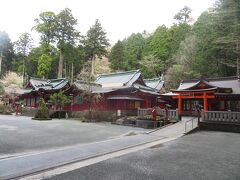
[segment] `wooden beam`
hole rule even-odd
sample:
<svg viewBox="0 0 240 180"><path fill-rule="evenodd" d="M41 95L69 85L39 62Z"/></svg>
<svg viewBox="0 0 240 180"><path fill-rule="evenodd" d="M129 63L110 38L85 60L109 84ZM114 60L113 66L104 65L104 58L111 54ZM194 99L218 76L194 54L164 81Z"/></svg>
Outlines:
<svg viewBox="0 0 240 180"><path fill-rule="evenodd" d="M181 96L182 99L202 99L205 97L203 96ZM215 97L216 96L207 95L206 98L209 99L214 99ZM178 95L177 97L175 96L174 96L173 99L178 99Z"/></svg>

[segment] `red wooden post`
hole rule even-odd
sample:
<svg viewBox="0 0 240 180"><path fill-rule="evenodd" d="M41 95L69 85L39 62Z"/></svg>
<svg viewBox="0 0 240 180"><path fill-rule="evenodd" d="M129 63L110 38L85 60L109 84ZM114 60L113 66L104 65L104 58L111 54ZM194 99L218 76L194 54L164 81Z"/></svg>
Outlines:
<svg viewBox="0 0 240 180"><path fill-rule="evenodd" d="M148 99L146 97L145 102L145 108L148 108Z"/></svg>
<svg viewBox="0 0 240 180"><path fill-rule="evenodd" d="M183 114L182 113L182 98L180 93L178 96L178 105L179 115Z"/></svg>
<svg viewBox="0 0 240 180"><path fill-rule="evenodd" d="M154 121L156 121L157 115L155 107L153 107L152 112L152 117Z"/></svg>
<svg viewBox="0 0 240 180"><path fill-rule="evenodd" d="M206 92L205 91L203 95L204 103L204 111L207 111L208 109L207 96Z"/></svg>
<svg viewBox="0 0 240 180"><path fill-rule="evenodd" d="M16 117L18 115L19 111L19 107L20 106L16 105Z"/></svg>

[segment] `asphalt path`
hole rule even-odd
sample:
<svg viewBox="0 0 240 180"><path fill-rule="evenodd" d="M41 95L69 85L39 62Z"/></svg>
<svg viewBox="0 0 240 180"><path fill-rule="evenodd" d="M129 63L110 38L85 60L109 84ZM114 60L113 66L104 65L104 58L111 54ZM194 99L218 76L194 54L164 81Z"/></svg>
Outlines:
<svg viewBox="0 0 240 180"><path fill-rule="evenodd" d="M147 131L145 129L126 126L113 125L110 123L83 123L79 120L63 119L56 119L48 121L39 121L33 120L29 117L0 115L0 159L4 157L35 152L39 152L51 149L51 150L66 147L82 144L106 140L115 138L131 132L139 133Z"/></svg>
<svg viewBox="0 0 240 180"><path fill-rule="evenodd" d="M183 180L240 180L240 134L235 133L215 132L202 131L190 135L184 136L176 140L152 147L147 149L104 161L98 163L49 178L47 180L92 180L96 179L101 180L125 180L129 179L134 180Z"/></svg>
<svg viewBox="0 0 240 180"><path fill-rule="evenodd" d="M137 146L142 144L160 140L161 139L167 139L178 138L184 134L184 125L187 120L187 117L181 121L175 124L151 133L138 134L130 136L123 136L102 141L82 144L60 149L53 149L50 151L35 153L31 153L24 155L19 155L15 157L9 157L0 159L0 179L5 179L10 178L17 177L34 173L56 167L56 166L68 164L73 162L85 160L87 158L94 158L94 157L111 153L128 148ZM161 131L163 132L164 136L161 135Z"/></svg>

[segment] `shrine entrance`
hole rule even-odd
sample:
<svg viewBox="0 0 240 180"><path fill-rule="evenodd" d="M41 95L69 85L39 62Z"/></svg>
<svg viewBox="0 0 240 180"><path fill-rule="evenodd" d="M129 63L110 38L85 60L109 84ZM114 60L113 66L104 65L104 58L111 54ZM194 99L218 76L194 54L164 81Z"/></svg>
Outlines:
<svg viewBox="0 0 240 180"><path fill-rule="evenodd" d="M196 105L201 105L205 111L209 110L210 99L211 100L215 98L213 89L205 89L200 91L198 90L188 90L178 91L178 95L173 97L173 99L178 99L178 106L179 114L182 115L188 115L193 116L191 115L196 115Z"/></svg>
<svg viewBox="0 0 240 180"><path fill-rule="evenodd" d="M183 99L182 102L182 111L183 115L186 115L193 116L197 115L196 107L197 105L201 105L203 108L203 100L201 99Z"/></svg>

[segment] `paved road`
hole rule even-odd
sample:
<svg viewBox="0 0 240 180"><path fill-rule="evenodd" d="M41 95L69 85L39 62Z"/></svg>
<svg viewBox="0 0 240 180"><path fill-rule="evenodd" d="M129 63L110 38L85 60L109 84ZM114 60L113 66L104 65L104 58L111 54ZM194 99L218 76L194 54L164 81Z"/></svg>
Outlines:
<svg viewBox="0 0 240 180"><path fill-rule="evenodd" d="M135 180L177 180L181 179L186 180L240 180L240 140L240 134L217 132L200 132L185 136L173 141L141 151L105 161L66 173L47 179L50 180L92 180L96 179L101 180L124 180L128 179Z"/></svg>
<svg viewBox="0 0 240 180"><path fill-rule="evenodd" d="M113 125L109 123L82 123L77 120L62 120L40 121L32 120L28 117L24 117L8 116L0 115L0 158L4 156L13 154L14 153L25 153L35 151L40 151L75 145L105 140L118 137L129 132L140 132L147 131L143 129L125 126Z"/></svg>
<svg viewBox="0 0 240 180"><path fill-rule="evenodd" d="M91 143L83 145L80 145L55 151L51 151L43 153L37 154L33 154L22 156L4 159L0 160L0 179L5 179L18 177L26 174L44 170L50 168L60 165L78 161L97 156L106 154L106 153L118 151L118 150L128 148L140 144L154 141L164 139L164 137L157 137L149 135L143 135L139 135L122 137L106 141Z"/></svg>
<svg viewBox="0 0 240 180"><path fill-rule="evenodd" d="M197 127L197 118L195 117L182 117L182 121L181 121L170 126L164 128L160 130L156 131L150 134L152 134L152 135L168 137L178 137L182 136L185 132L188 132Z"/></svg>
<svg viewBox="0 0 240 180"><path fill-rule="evenodd" d="M0 178L5 179L9 177L14 177L26 174L31 173L64 164L78 160L82 160L88 158L108 153L135 146L139 144L146 143L170 137L179 137L183 135L184 131L183 127L185 123L184 122L188 119L183 119L183 121L168 127L166 129L164 128L156 132L149 134L140 134L132 136L124 136L120 138L111 139L111 140L88 144L72 146L67 148L44 152L35 154L31 154L23 156L19 156L11 158L8 158L0 160ZM164 136L161 135L161 132L163 132Z"/></svg>

